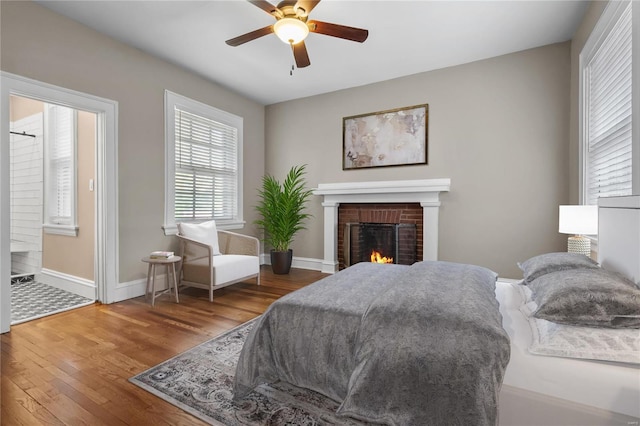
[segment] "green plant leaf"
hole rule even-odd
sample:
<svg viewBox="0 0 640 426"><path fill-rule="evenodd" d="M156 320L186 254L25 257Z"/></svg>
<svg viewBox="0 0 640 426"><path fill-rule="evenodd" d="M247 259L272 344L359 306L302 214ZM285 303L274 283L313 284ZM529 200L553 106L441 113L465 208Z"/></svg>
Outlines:
<svg viewBox="0 0 640 426"><path fill-rule="evenodd" d="M306 189L306 183L304 178L306 165L296 166L291 168L282 184L272 176L268 175L263 176L262 188L258 190L260 201L255 208L262 218L253 222L264 232L263 241L278 251L285 251L289 249L296 233L305 228L303 221L312 216L304 212L308 200L312 194L311 190Z"/></svg>

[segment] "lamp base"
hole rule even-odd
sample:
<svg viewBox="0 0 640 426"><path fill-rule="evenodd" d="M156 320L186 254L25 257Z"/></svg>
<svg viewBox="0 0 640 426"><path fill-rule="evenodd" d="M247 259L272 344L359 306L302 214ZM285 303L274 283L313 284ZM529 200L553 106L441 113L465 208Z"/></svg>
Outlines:
<svg viewBox="0 0 640 426"><path fill-rule="evenodd" d="M591 242L589 238L583 236L579 236L575 235L577 236L572 236L568 238L568 252L582 254L588 257L592 256L591 255Z"/></svg>

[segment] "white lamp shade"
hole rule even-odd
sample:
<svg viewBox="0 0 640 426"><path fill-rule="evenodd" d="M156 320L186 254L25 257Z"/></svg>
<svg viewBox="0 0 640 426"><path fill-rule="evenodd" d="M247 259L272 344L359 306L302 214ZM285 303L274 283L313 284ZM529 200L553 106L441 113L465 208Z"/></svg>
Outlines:
<svg viewBox="0 0 640 426"><path fill-rule="evenodd" d="M273 29L276 34L284 43L291 44L296 44L304 40L310 32L307 24L295 18L282 18L275 23Z"/></svg>
<svg viewBox="0 0 640 426"><path fill-rule="evenodd" d="M598 232L598 207L590 205L561 205L559 208L559 232L561 233L579 235L596 235Z"/></svg>

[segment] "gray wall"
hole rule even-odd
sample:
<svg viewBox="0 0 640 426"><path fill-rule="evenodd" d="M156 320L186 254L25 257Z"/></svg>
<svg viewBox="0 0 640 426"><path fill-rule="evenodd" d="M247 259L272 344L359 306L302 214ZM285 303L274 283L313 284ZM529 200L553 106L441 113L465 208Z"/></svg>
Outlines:
<svg viewBox="0 0 640 426"><path fill-rule="evenodd" d="M164 218L164 90L167 89L240 116L244 117L244 182L246 189L259 186L264 170L264 107L200 77L100 34L34 3L1 1L0 6L1 22L0 68L4 71L117 101L119 105L118 189L119 193L119 281L126 282L145 277L147 272L140 259L154 249L175 249L175 237L165 237L161 228ZM250 224L255 218L252 207L255 203L255 191L246 190L244 196L245 218ZM241 232L254 233L252 226Z"/></svg>
<svg viewBox="0 0 640 426"><path fill-rule="evenodd" d="M30 2L1 2L1 30L1 70L119 101L119 196L120 282L144 277L145 272L139 258L152 249L172 247L173 239L163 235L163 90L167 89L245 117L244 212L247 223L253 222L257 188L264 171L282 178L291 165L307 163L309 186L330 182L440 178L452 178L451 192L442 196L440 239L440 259L485 265L508 277L521 276L515 263L538 253L565 249L566 237L557 233L557 205L569 202L575 171L569 167L569 123L572 51L569 42L357 88L274 105L264 107L182 69L113 40ZM342 117L428 102L430 109L429 138L429 165L346 171L341 170ZM310 210L315 216L294 243L295 256L322 259L322 212L319 199L314 199ZM242 232L256 234L255 228L250 224Z"/></svg>
<svg viewBox="0 0 640 426"><path fill-rule="evenodd" d="M451 178L451 192L441 196L439 249L440 259L481 265L491 268L504 277L522 277L516 263L536 254L566 250L566 236L558 233L558 205L569 202L569 159L570 41L476 62L327 94L271 105L266 108L266 171L281 179L293 164L308 164L308 183L313 188L319 183L438 178ZM429 165L342 171L342 117L412 105L429 103ZM320 199L315 198L310 209L314 218L297 238L293 247L295 257L323 258L323 216Z"/></svg>

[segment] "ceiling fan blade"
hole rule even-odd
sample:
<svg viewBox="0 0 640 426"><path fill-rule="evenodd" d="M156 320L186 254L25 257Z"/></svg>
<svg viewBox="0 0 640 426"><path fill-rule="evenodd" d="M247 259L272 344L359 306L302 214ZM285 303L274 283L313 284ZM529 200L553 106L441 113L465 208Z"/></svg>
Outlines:
<svg viewBox="0 0 640 426"><path fill-rule="evenodd" d="M293 52L296 63L297 68L301 68L306 67L310 65L310 61L304 41L297 44L292 45Z"/></svg>
<svg viewBox="0 0 640 426"><path fill-rule="evenodd" d="M314 20L312 21L308 21L308 25L311 32L322 34L358 42L362 43L368 38L368 30L351 27Z"/></svg>
<svg viewBox="0 0 640 426"><path fill-rule="evenodd" d="M278 8L270 3L264 0L248 0L249 2L268 13L275 16L276 15L280 12Z"/></svg>
<svg viewBox="0 0 640 426"><path fill-rule="evenodd" d="M298 9L301 8L305 10L304 16L308 16L308 15L317 5L320 1L321 0L298 0L294 9Z"/></svg>
<svg viewBox="0 0 640 426"><path fill-rule="evenodd" d="M269 34L273 33L273 26L268 26L263 28L262 28L239 36L225 41L227 45L234 46L234 47L256 39Z"/></svg>

